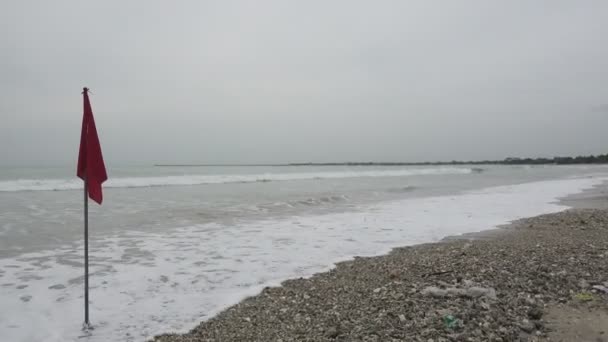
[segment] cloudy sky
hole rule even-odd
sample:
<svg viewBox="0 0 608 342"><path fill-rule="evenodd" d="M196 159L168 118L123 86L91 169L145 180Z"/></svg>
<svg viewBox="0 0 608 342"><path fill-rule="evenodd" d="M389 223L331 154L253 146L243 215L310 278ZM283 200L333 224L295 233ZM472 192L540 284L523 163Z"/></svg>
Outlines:
<svg viewBox="0 0 608 342"><path fill-rule="evenodd" d="M265 1L158 1L8 0L0 2L0 163L11 165L71 164L76 160L82 111L81 88L86 85L92 89L91 99L106 160L112 164L342 161L347 160L402 161L503 158L510 156L542 156L607 153L608 145L608 0L421 1Z"/></svg>

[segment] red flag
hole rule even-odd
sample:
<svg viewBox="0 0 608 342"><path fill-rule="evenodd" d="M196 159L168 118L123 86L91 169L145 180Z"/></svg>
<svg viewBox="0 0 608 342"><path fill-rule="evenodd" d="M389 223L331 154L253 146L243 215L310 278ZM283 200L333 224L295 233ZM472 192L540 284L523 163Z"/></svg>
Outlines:
<svg viewBox="0 0 608 342"><path fill-rule="evenodd" d="M88 95L88 88L84 87L83 92L84 106L82 126L80 146L77 170L77 176L85 181L87 185L89 198L101 205L103 199L102 190L102 183L107 180L107 176L98 136Z"/></svg>

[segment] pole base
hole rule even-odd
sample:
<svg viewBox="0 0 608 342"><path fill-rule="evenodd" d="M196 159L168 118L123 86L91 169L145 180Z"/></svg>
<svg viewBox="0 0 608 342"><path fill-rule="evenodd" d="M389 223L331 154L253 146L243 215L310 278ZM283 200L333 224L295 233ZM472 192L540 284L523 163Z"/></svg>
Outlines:
<svg viewBox="0 0 608 342"><path fill-rule="evenodd" d="M82 331L87 331L94 330L94 329L93 325L89 322L84 322L82 326Z"/></svg>
<svg viewBox="0 0 608 342"><path fill-rule="evenodd" d="M89 321L82 324L82 329L81 329L83 333L79 336L77 337L80 339L87 339L87 341L92 335L92 330L94 330L94 328Z"/></svg>

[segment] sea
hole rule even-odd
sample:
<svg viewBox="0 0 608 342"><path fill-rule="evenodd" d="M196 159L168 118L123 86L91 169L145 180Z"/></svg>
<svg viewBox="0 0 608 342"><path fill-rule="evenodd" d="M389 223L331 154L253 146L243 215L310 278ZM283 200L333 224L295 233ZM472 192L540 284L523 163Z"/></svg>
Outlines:
<svg viewBox="0 0 608 342"><path fill-rule="evenodd" d="M335 263L359 256L383 255L396 247L439 241L445 237L495 228L517 219L567 209L558 199L590 188L608 180L608 167L599 165L556 166L455 165L445 166L125 166L108 165L109 180L105 183L103 205L89 201L90 258L90 317L94 330L83 331L83 183L75 177L75 167L0 167L0 341L144 341L159 333L184 332L246 297L259 293L265 286L278 286L285 279L310 276L331 269Z"/></svg>

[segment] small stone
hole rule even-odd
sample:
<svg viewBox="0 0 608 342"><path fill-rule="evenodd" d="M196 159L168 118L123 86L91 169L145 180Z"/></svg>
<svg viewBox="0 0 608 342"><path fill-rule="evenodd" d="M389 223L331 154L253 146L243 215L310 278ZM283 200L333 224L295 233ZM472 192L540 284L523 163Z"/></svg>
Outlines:
<svg viewBox="0 0 608 342"><path fill-rule="evenodd" d="M543 311L539 308L538 307L534 307L530 309L529 308L527 315L528 313L528 317L533 320L537 320L541 319L543 315Z"/></svg>
<svg viewBox="0 0 608 342"><path fill-rule="evenodd" d="M525 318L519 326L521 330L525 332L530 334L530 333L534 332L535 328L535 325L528 320L526 319Z"/></svg>
<svg viewBox="0 0 608 342"><path fill-rule="evenodd" d="M336 327L331 327L326 331L325 336L329 338L334 339L340 335L340 332L338 328Z"/></svg>
<svg viewBox="0 0 608 342"><path fill-rule="evenodd" d="M400 321L403 322L407 321L406 320L406 319L405 315L401 314L399 314L399 316L398 316Z"/></svg>
<svg viewBox="0 0 608 342"><path fill-rule="evenodd" d="M377 288L373 290L373 293L379 293L381 290L381 288Z"/></svg>

